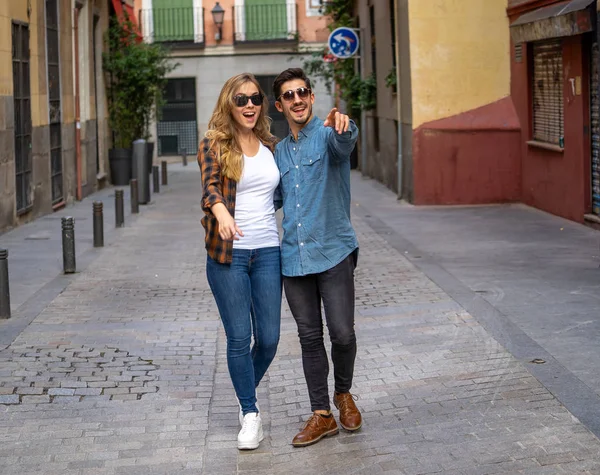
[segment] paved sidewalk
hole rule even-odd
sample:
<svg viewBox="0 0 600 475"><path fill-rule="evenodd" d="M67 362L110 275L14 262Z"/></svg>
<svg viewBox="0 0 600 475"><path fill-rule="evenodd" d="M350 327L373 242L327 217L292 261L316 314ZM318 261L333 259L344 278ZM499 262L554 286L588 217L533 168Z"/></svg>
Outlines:
<svg viewBox="0 0 600 475"><path fill-rule="evenodd" d="M16 309L13 321L26 317L21 308L41 309L0 353L0 474L283 474L353 474L483 474L504 473L553 474L600 473L600 441L581 423L527 370L530 365L507 352L477 320L411 262L416 256L399 251L396 232L375 220L373 200L365 211L370 191L390 195L365 181L358 183L353 217L361 245L357 281L357 325L359 348L354 386L366 421L358 434L341 433L305 449L294 449L289 443L309 412L295 325L285 304L279 352L258 392L267 436L257 451L240 452L234 447L238 428L237 405L227 371L224 334L204 275L205 257L199 207L198 169L172 166L169 191L158 195L136 220L114 234L104 249L91 250L84 270L77 275L55 277L44 284L40 278L37 292ZM14 323L0 321L0 335ZM11 259L11 272L18 261Z"/></svg>
<svg viewBox="0 0 600 475"><path fill-rule="evenodd" d="M357 212L394 247L465 308L507 349L525 363L534 359L543 359L546 364L528 367L534 375L599 437L600 431L600 352L597 345L600 332L600 232L523 205L459 207L416 207L399 203L393 194L372 180L365 179L356 174L353 183L353 193L358 205Z"/></svg>
<svg viewBox="0 0 600 475"><path fill-rule="evenodd" d="M75 222L75 242L77 273L82 272L103 250L93 248L93 229L92 202L98 201L103 203L104 225L104 243L107 248L119 237L124 228L115 228L115 189L124 190L124 219L125 227L129 227L152 206L158 196L171 193L172 188L161 186L159 195L152 193L150 204L139 206L139 215L131 214L130 192L128 187L109 187L99 191L54 213L13 229L0 235L0 248L9 249L9 267L11 310L14 315L19 317L6 322L0 335L0 345L10 343L35 316L70 282L69 278L61 275L63 268L61 222L62 217L69 216L73 217ZM169 174L183 167L179 164L169 164ZM192 161L191 168L197 168Z"/></svg>

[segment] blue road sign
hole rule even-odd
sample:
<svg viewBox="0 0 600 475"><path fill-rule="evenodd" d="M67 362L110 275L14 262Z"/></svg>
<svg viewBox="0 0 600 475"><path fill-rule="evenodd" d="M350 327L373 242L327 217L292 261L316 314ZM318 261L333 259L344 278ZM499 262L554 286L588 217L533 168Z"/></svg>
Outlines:
<svg viewBox="0 0 600 475"><path fill-rule="evenodd" d="M335 56L342 59L350 58L357 53L359 46L359 38L354 30L346 27L341 27L334 30L329 36L328 43L331 53Z"/></svg>

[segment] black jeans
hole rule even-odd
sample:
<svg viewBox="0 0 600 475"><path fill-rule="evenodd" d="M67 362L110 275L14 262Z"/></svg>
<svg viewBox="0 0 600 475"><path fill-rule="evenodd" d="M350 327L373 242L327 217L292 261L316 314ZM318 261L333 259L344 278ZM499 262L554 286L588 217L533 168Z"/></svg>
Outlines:
<svg viewBox="0 0 600 475"><path fill-rule="evenodd" d="M321 300L324 308L326 321L332 345L331 352L334 371L335 391L342 393L349 392L352 385L356 352L356 340L354 328L354 307L355 303L354 272L357 262L358 250L355 250L340 263L334 267L322 273L299 277L284 277L284 287L287 300L297 325L302 351L303 368L307 384L312 411L319 410L330 410L330 402L328 384L329 365L323 337L323 321L321 313Z"/></svg>

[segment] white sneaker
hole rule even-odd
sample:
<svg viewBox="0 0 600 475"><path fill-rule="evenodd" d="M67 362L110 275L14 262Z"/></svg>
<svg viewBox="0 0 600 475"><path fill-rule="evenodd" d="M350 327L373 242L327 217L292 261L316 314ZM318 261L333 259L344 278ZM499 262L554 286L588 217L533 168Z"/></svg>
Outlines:
<svg viewBox="0 0 600 475"><path fill-rule="evenodd" d="M238 399L239 413L239 422L241 427L243 424L244 417L242 408L240 403ZM260 408L258 402L255 403L255 404L258 411L260 412Z"/></svg>
<svg viewBox="0 0 600 475"><path fill-rule="evenodd" d="M243 449L250 450L258 448L259 444L264 438L261 418L259 413L249 413L244 416L242 427L238 435L238 449Z"/></svg>

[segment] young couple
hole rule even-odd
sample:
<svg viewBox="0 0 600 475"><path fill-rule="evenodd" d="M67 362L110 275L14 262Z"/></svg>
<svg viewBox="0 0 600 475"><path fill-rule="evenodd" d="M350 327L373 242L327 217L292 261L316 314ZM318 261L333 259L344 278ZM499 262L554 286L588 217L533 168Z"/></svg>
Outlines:
<svg viewBox="0 0 600 475"><path fill-rule="evenodd" d="M351 393L356 349L354 326L354 271L357 264L358 242L350 220L350 155L358 136L358 128L347 116L332 108L324 122L312 114L315 98L310 81L301 69L293 68L280 73L273 86L276 107L288 121L291 134L280 142L271 134L267 100L254 75L246 73L230 78L223 87L198 154L202 180L203 225L206 232L207 278L218 307L227 337L227 364L240 407L239 449L256 449L263 438L260 410L256 398L256 388L275 356L279 339L282 281L291 311L297 324L302 353L303 367L313 414L291 443L297 447L307 446L339 431L331 410L328 383L329 365L323 339L322 302L332 345L331 353L335 379L334 405L339 409L340 425L353 432L361 427L362 420ZM275 211L283 205L283 239L280 247Z"/></svg>

